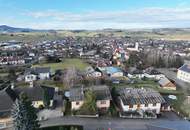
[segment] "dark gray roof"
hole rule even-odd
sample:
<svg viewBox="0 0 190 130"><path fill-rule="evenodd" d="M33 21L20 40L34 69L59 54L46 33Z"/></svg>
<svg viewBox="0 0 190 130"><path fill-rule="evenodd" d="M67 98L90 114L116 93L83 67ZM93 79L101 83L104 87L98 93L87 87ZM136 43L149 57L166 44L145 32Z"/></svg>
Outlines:
<svg viewBox="0 0 190 130"><path fill-rule="evenodd" d="M92 86L92 90L95 94L96 96L96 100L111 100L112 98L111 99L111 94L108 86L104 85L99 85L101 86Z"/></svg>
<svg viewBox="0 0 190 130"><path fill-rule="evenodd" d="M25 74L35 74L46 73L50 73L50 67L38 67L34 68L26 69Z"/></svg>
<svg viewBox="0 0 190 130"><path fill-rule="evenodd" d="M190 65L184 64L183 66L179 68L179 70L184 71L190 73Z"/></svg>
<svg viewBox="0 0 190 130"><path fill-rule="evenodd" d="M134 74L143 74L143 70L140 70L133 67L134 68L130 68L128 72L128 73L133 75Z"/></svg>
<svg viewBox="0 0 190 130"><path fill-rule="evenodd" d="M48 96L49 94L50 99L53 99L55 91L55 89L51 87L43 86L36 86L32 87L18 87L13 90L18 94L16 95L18 95L23 92L24 93L26 94L31 101L38 101L43 100L44 96L44 94L45 88L48 92Z"/></svg>
<svg viewBox="0 0 190 130"><path fill-rule="evenodd" d="M89 88L82 88L84 87L74 88L70 89L70 101L80 101L84 100L85 96L84 98L84 92L88 90L89 90L93 91L96 97L96 100L111 100L111 94L108 86L104 85L100 86L93 86Z"/></svg>
<svg viewBox="0 0 190 130"><path fill-rule="evenodd" d="M158 71L154 69L150 69L146 70L146 73L150 75L158 75L162 74Z"/></svg>
<svg viewBox="0 0 190 130"><path fill-rule="evenodd" d="M11 110L12 108L12 106L15 101L17 97L15 92L9 87L6 87L6 88L0 91L0 112L6 112Z"/></svg>
<svg viewBox="0 0 190 130"><path fill-rule="evenodd" d="M70 89L70 96L69 100L72 101L80 101L84 100L84 92L83 87L79 87L81 88L74 88Z"/></svg>
<svg viewBox="0 0 190 130"><path fill-rule="evenodd" d="M122 88L118 90L118 94L121 95L118 97L120 97L124 104L124 105L128 105L143 104L149 104L160 103L164 103L165 101L164 99L159 93L152 89L148 88Z"/></svg>

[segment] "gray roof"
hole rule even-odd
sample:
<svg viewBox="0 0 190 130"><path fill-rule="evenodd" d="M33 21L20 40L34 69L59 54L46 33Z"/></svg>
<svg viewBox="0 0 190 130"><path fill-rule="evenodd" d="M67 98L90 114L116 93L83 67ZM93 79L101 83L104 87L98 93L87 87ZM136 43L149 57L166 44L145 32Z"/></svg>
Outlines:
<svg viewBox="0 0 190 130"><path fill-rule="evenodd" d="M120 97L124 104L124 105L128 105L145 104L149 104L160 103L164 103L165 101L164 99L159 93L152 89L148 88L122 88L118 90L118 94L121 95L118 97Z"/></svg>
<svg viewBox="0 0 190 130"><path fill-rule="evenodd" d="M83 87L79 87L81 88L74 88L70 89L70 96L69 100L72 101L80 101L84 100L84 92Z"/></svg>
<svg viewBox="0 0 190 130"><path fill-rule="evenodd" d="M7 112L11 110L12 108L12 106L15 101L17 97L15 92L9 87L6 87L6 88L0 91L0 112Z"/></svg>
<svg viewBox="0 0 190 130"><path fill-rule="evenodd" d="M143 70L140 70L133 67L129 68L129 69L128 73L133 75L134 73L134 75L137 74L143 74Z"/></svg>
<svg viewBox="0 0 190 130"><path fill-rule="evenodd" d="M49 99L53 99L55 90L54 88L45 86L36 86L32 87L16 87L14 90L17 94L18 95L23 92L24 93L26 94L31 101L39 101L43 100L44 96L44 92L46 88L47 89L49 97L51 98Z"/></svg>
<svg viewBox="0 0 190 130"><path fill-rule="evenodd" d="M184 64L183 66L179 68L179 70L184 71L190 73L190 65Z"/></svg>
<svg viewBox="0 0 190 130"><path fill-rule="evenodd" d="M112 98L111 99L111 94L108 86L104 85L99 85L101 86L93 86L91 87L93 92L94 92L96 96L96 100L111 100Z"/></svg>
<svg viewBox="0 0 190 130"><path fill-rule="evenodd" d="M147 69L146 72L147 74L152 75L160 75L161 73L155 69Z"/></svg>
<svg viewBox="0 0 190 130"><path fill-rule="evenodd" d="M35 68L31 68L26 70L25 73L26 74L35 74L46 73L50 73L50 67L37 67Z"/></svg>
<svg viewBox="0 0 190 130"><path fill-rule="evenodd" d="M164 77L165 78L161 78L158 82L161 86L163 86L171 82L168 78Z"/></svg>
<svg viewBox="0 0 190 130"><path fill-rule="evenodd" d="M84 100L85 96L84 98L84 92L87 90L91 90L95 93L96 97L96 100L111 100L111 94L108 86L104 85L100 85L102 86L93 86L89 88L84 88L83 90L83 87L78 88L74 88L70 89L70 101L80 101Z"/></svg>

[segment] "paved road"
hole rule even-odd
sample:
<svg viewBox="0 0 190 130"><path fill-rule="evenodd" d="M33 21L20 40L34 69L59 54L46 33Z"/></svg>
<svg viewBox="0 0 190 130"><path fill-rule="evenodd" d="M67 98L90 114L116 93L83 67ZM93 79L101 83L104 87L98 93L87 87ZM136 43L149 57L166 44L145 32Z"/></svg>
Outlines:
<svg viewBox="0 0 190 130"><path fill-rule="evenodd" d="M165 76L175 81L178 87L179 85L180 89L181 87L182 89L185 93L189 92L186 90L190 90L190 84L182 81L177 78L177 76L176 72L171 71L168 69L157 69L157 70L165 75L167 75ZM190 92L188 93L189 95L190 93Z"/></svg>
<svg viewBox="0 0 190 130"><path fill-rule="evenodd" d="M63 118L59 118L51 119L41 122L41 127L57 126L66 125L82 125L84 128L84 130L97 130L98 128L102 128L106 129L110 128L113 130L147 130L147 129L146 125L154 123L158 123L168 121L173 121L175 120L161 119L152 119L148 120L144 119L131 119L113 118L88 118L70 117L61 117ZM175 119L178 120L180 119Z"/></svg>

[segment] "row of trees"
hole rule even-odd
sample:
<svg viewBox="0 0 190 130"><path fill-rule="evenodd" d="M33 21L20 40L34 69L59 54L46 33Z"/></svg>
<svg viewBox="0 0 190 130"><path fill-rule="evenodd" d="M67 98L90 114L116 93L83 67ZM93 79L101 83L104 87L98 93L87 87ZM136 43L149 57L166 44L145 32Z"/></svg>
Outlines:
<svg viewBox="0 0 190 130"><path fill-rule="evenodd" d="M125 63L125 67L127 68L132 66L136 66L139 69L144 69L150 66L152 66L158 68L164 68L162 67L169 68L178 68L183 65L184 62L183 61L182 57L181 57L178 55L171 55L167 54L167 55L160 53L162 52L157 52L151 51L150 52L140 53L131 53L129 58L127 62Z"/></svg>

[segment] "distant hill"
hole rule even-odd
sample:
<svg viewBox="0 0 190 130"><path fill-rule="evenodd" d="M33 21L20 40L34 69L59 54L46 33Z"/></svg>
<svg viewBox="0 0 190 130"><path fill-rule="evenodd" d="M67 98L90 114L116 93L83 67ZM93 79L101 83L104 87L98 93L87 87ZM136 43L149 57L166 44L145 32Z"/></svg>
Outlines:
<svg viewBox="0 0 190 130"><path fill-rule="evenodd" d="M9 33L22 32L40 32L49 31L47 30L38 30L27 28L18 28L5 25L0 25L0 33Z"/></svg>

